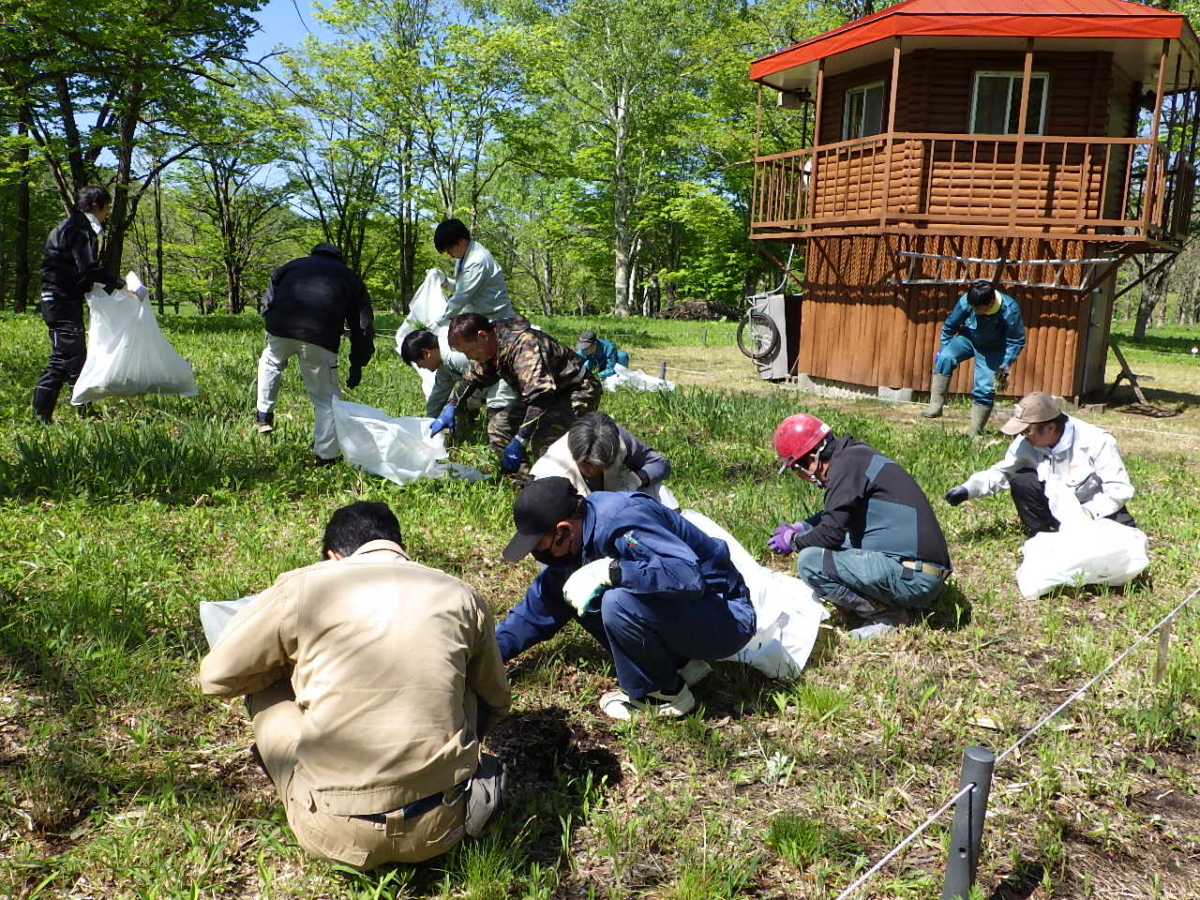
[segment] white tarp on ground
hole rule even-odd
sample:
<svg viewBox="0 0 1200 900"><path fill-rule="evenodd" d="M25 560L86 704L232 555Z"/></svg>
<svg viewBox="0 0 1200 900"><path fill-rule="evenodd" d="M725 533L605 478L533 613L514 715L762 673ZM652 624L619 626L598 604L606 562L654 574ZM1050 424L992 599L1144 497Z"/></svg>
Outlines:
<svg viewBox="0 0 1200 900"><path fill-rule="evenodd" d="M1071 488L1055 477L1046 480L1046 491L1052 513L1061 525L1059 531L1038 533L1026 541L1022 548L1023 560L1016 573L1017 586L1026 599L1034 599L1060 586L1091 584L1122 585L1133 579L1149 565L1146 535L1140 530L1106 519L1093 520L1087 516Z"/></svg>
<svg viewBox="0 0 1200 900"><path fill-rule="evenodd" d="M70 398L73 405L80 405L113 396L133 396L149 393L197 396L198 390L191 366L174 349L161 332L150 303L130 291L119 289L111 294L98 287L85 297L91 310L87 339L87 358Z"/></svg>
<svg viewBox="0 0 1200 900"><path fill-rule="evenodd" d="M606 391L614 391L622 387L628 387L641 391L675 391L675 384L671 381L647 375L643 370L632 370L617 363L614 368L615 374L604 379L603 386Z"/></svg>
<svg viewBox="0 0 1200 900"><path fill-rule="evenodd" d="M680 514L707 535L723 540L728 545L732 562L746 581L758 619L758 632L748 645L729 660L747 663L771 678L794 678L800 674L811 655L821 622L829 617L829 613L816 599L811 589L796 577L773 571L759 564L735 538L706 516L693 510L685 510Z"/></svg>
<svg viewBox="0 0 1200 900"><path fill-rule="evenodd" d="M440 462L447 457L444 433L430 438L429 430L432 419L421 417L391 417L376 408L334 398L333 403L335 426L340 451L347 462L402 486L423 477L437 479L450 475L475 481L485 477L483 473L466 466Z"/></svg>

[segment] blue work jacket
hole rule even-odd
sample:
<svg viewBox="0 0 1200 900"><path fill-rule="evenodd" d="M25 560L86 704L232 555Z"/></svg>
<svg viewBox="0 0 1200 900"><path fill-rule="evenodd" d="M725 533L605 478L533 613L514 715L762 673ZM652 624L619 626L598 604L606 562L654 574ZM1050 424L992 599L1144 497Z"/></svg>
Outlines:
<svg viewBox="0 0 1200 900"><path fill-rule="evenodd" d="M726 542L706 535L680 515L643 493L595 492L585 498L581 558L567 566L548 566L532 582L522 600L496 629L496 638L506 662L532 645L548 639L575 617L575 610L563 599L562 588L567 578L581 565L606 557L617 559L621 570L619 588L652 602L654 598L700 602L707 599L722 602L749 595L744 580L732 563ZM586 616L579 621L607 647L599 616ZM748 616L753 616L752 606L745 604Z"/></svg>
<svg viewBox="0 0 1200 900"><path fill-rule="evenodd" d="M963 293L942 326L940 345L943 349L955 335L963 335L978 349L997 349L1004 346L1005 351L1001 368L1012 367L1025 345L1026 339L1020 307L1012 297L997 291L1002 307L993 315L977 315L968 302L968 295Z"/></svg>
<svg viewBox="0 0 1200 900"><path fill-rule="evenodd" d="M603 379L615 374L615 367L618 362L618 352L615 343L602 339L597 339L597 349L591 354L586 354L576 350L577 354L584 360L588 367L598 378Z"/></svg>

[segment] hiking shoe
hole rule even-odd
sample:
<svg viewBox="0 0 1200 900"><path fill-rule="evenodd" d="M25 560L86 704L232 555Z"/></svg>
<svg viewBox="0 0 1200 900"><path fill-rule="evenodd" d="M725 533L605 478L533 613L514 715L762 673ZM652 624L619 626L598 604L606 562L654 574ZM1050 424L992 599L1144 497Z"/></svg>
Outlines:
<svg viewBox="0 0 1200 900"><path fill-rule="evenodd" d="M273 412L261 413L263 412L256 412L255 417L255 426L259 434L265 434L273 432Z"/></svg>
<svg viewBox="0 0 1200 900"><path fill-rule="evenodd" d="M619 690L611 691L603 695L600 700L600 708L609 717L620 720L630 720L635 711L642 711L655 716L674 717L682 717L691 712L696 706L696 699L685 682L676 694L666 694L659 692L652 692L639 699L632 699L626 692Z"/></svg>
<svg viewBox="0 0 1200 900"><path fill-rule="evenodd" d="M326 458L314 456L312 464L316 467L324 467L334 465L340 461L340 457Z"/></svg>
<svg viewBox="0 0 1200 900"><path fill-rule="evenodd" d="M690 687L696 685L707 677L712 671L711 665L707 662L703 660L694 659L688 661L678 672L686 686Z"/></svg>

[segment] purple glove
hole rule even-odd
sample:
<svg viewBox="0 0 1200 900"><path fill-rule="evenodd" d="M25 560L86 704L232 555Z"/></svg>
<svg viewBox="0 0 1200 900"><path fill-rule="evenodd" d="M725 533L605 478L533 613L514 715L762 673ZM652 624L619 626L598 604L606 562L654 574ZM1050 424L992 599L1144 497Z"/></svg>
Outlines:
<svg viewBox="0 0 1200 900"><path fill-rule="evenodd" d="M768 548L778 554L789 554L795 551L794 542L796 538L804 535L811 531L813 526L806 521L802 521L791 524L780 523L767 543Z"/></svg>

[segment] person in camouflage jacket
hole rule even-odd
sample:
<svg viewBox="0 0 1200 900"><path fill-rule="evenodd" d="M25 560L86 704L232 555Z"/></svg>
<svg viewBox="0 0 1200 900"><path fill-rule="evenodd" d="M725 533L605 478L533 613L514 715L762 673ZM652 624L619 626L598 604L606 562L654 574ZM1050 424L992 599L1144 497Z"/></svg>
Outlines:
<svg viewBox="0 0 1200 900"><path fill-rule="evenodd" d="M450 323L449 340L451 348L465 354L472 362L431 428L431 435L453 425L455 409L475 391L485 389L503 378L519 394L525 406L525 416L516 434L503 451L500 468L503 473L514 473L532 457L537 457L568 430L576 418L597 408L602 391L601 385L574 351L542 331L518 324L494 323L476 313L465 313L454 318Z"/></svg>

